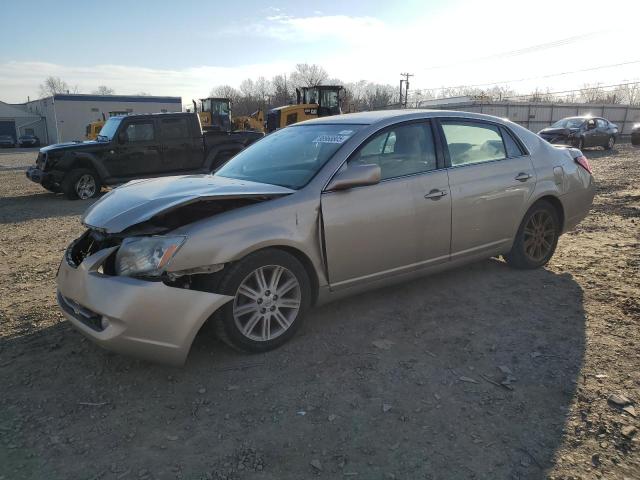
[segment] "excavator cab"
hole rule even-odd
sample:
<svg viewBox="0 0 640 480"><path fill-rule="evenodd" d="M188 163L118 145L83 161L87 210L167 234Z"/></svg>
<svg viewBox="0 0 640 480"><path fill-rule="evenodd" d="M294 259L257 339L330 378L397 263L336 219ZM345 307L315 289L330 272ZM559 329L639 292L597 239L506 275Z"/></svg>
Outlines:
<svg viewBox="0 0 640 480"><path fill-rule="evenodd" d="M297 105L290 105L272 109L267 114L267 132L271 132L276 130L298 122L314 118L342 114L340 106L341 101L340 94L344 90L342 86L330 85L322 85L314 87L304 87L296 89Z"/></svg>
<svg viewBox="0 0 640 480"><path fill-rule="evenodd" d="M342 113L340 106L340 94L343 89L342 86L321 85L314 87L303 87L300 89L296 89L297 99L297 104L317 104L317 117L336 115Z"/></svg>
<svg viewBox="0 0 640 480"><path fill-rule="evenodd" d="M210 97L209 98L201 99L201 107L199 112L198 112L203 130L210 130L231 131L231 111L230 98ZM194 109L195 107L195 100L194 102Z"/></svg>

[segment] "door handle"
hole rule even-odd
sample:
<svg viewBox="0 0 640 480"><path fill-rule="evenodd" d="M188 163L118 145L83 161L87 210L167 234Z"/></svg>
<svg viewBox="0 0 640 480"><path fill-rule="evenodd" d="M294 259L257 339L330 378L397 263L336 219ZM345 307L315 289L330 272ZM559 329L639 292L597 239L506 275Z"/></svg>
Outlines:
<svg viewBox="0 0 640 480"><path fill-rule="evenodd" d="M532 176L526 173L522 172L515 177L515 179L521 182L524 182L530 179L531 177Z"/></svg>
<svg viewBox="0 0 640 480"><path fill-rule="evenodd" d="M428 199L437 200L447 195L447 192L442 190L434 189L427 193L423 198Z"/></svg>

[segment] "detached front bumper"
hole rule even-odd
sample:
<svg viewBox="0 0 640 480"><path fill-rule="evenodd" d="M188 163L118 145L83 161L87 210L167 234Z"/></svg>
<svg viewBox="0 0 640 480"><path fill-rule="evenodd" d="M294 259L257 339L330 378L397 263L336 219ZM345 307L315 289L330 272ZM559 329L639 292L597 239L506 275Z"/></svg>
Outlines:
<svg viewBox="0 0 640 480"><path fill-rule="evenodd" d="M77 267L68 264L66 258L62 260L57 277L58 293L58 302L65 317L82 333L101 346L116 352L176 366L184 364L194 337L204 322L217 310L234 297L172 287L161 282L147 281L126 277L104 275L97 271L117 247L100 250L88 257Z"/></svg>

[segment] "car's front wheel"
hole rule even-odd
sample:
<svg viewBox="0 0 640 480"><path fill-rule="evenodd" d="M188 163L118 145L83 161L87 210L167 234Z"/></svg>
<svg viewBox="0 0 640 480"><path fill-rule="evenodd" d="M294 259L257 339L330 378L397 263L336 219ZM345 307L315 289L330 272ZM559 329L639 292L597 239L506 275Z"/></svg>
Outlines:
<svg viewBox="0 0 640 480"><path fill-rule="evenodd" d="M66 175L61 185L63 192L68 199L79 199L83 200L95 197L99 194L101 187L100 177L94 171L87 169L75 169Z"/></svg>
<svg viewBox="0 0 640 480"><path fill-rule="evenodd" d="M557 211L549 202L543 200L535 203L526 213L517 232L511 251L504 257L509 265L521 269L532 269L540 267L548 263L555 251L560 233L560 223Z"/></svg>
<svg viewBox="0 0 640 480"><path fill-rule="evenodd" d="M217 287L216 291L235 297L219 311L216 325L219 337L234 348L249 352L263 352L279 347L293 336L301 325L303 316L311 302L311 289L308 275L303 265L292 254L276 249L266 249L249 255L240 261L229 266Z"/></svg>

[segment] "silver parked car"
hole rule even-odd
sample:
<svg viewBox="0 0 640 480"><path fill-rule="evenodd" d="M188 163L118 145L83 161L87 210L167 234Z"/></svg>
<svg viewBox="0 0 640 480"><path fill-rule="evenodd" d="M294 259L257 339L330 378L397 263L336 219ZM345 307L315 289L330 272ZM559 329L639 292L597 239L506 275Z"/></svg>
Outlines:
<svg viewBox="0 0 640 480"><path fill-rule="evenodd" d="M361 113L329 117L296 124L273 133L237 155L213 175L190 175L129 182L104 196L88 210L82 220L88 230L68 247L58 273L58 301L65 315L74 326L97 343L120 352L172 364L183 364L197 331L211 317L222 339L241 350L259 352L277 347L292 337L310 305L497 255L516 268L535 268L545 265L553 254L560 234L575 226L589 211L594 194L594 182L588 162L578 149L555 147L515 123L489 116L461 112L404 110Z"/></svg>

